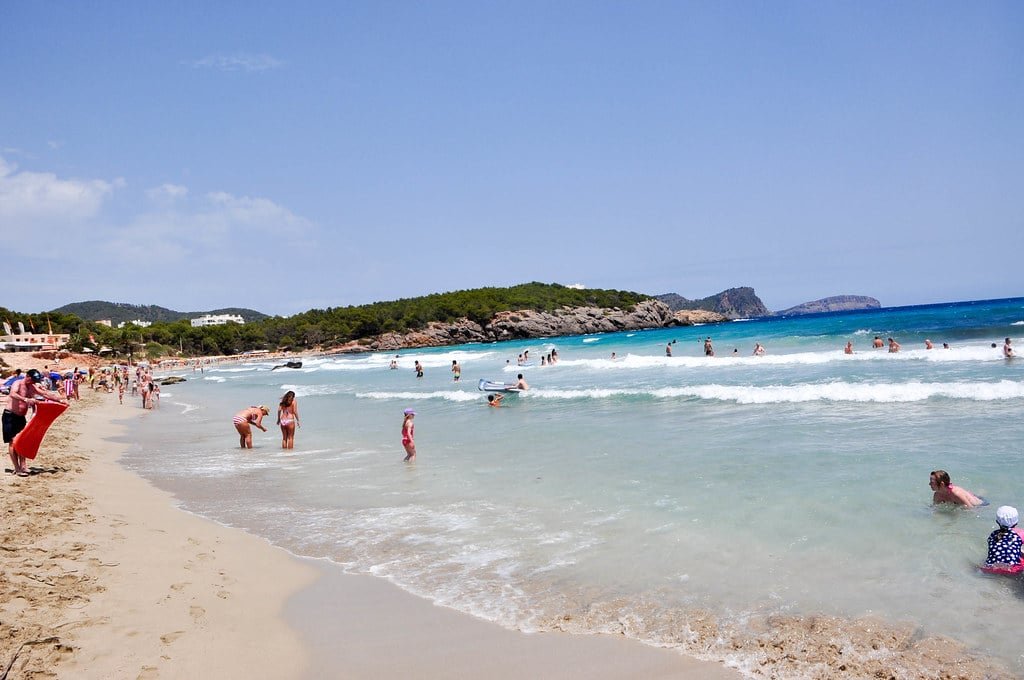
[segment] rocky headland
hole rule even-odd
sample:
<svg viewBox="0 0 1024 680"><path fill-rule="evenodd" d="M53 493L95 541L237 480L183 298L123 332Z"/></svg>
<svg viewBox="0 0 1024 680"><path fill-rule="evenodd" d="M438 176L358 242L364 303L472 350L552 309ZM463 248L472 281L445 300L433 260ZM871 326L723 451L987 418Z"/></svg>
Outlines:
<svg viewBox="0 0 1024 680"><path fill-rule="evenodd" d="M639 303L630 309L589 307L564 307L551 312L520 310L498 312L484 326L466 318L451 322L430 322L422 329L405 333L391 332L372 337L359 339L331 349L330 352L358 352L391 351L407 348L444 346L474 342L493 342L497 341L637 330L720 322L728 320L725 315L705 310L688 310L672 311L667 304L654 298Z"/></svg>

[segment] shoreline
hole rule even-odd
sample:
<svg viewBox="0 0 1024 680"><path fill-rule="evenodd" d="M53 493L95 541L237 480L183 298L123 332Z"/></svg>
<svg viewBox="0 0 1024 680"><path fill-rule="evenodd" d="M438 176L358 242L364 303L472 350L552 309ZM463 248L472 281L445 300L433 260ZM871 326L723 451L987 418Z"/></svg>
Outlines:
<svg viewBox="0 0 1024 680"><path fill-rule="evenodd" d="M4 528L0 564L5 583L0 589L0 668L10 667L10 677L140 678L179 677L392 677L412 671L427 679L485 674L495 677L643 677L741 678L739 671L617 636L560 633L524 634L430 603L376 577L345 574L338 565L296 557L256 536L179 509L172 497L117 462L129 445L131 419L153 415L126 404L122 407L107 393L83 390L83 396L48 432L29 479L4 474L0 507L10 520Z"/></svg>

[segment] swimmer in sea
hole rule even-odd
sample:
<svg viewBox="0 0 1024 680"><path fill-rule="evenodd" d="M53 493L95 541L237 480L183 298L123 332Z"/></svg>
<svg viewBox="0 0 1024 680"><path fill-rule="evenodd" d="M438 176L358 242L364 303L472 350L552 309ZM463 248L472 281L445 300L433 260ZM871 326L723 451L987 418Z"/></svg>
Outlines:
<svg viewBox="0 0 1024 680"><path fill-rule="evenodd" d="M925 346L926 350L930 350L933 349L933 344L931 340L926 338L924 342L925 342Z"/></svg>
<svg viewBox="0 0 1024 680"><path fill-rule="evenodd" d="M672 351L671 344L667 344L666 346L665 353L666 351L666 356L671 357L672 355Z"/></svg>
<svg viewBox="0 0 1024 680"><path fill-rule="evenodd" d="M240 447L244 449L252 449L252 437L251 424L266 432L266 428L262 424L263 417L269 415L269 410L267 406L252 406L235 414L233 418L233 423L240 436Z"/></svg>
<svg viewBox="0 0 1024 680"><path fill-rule="evenodd" d="M416 456L416 448L414 438L414 419L416 414L414 410L410 408L404 410L404 416L402 428L402 444L407 454L403 462L415 461Z"/></svg>
<svg viewBox="0 0 1024 680"><path fill-rule="evenodd" d="M984 505L985 501L965 489L952 485L949 475L945 470L935 470L930 473L929 485L933 492L933 504L949 503L957 505L962 505L969 508Z"/></svg>
<svg viewBox="0 0 1024 680"><path fill-rule="evenodd" d="M461 375L461 367L458 363L457 360L453 360L452 363L451 371L453 374L453 382L459 382Z"/></svg>
<svg viewBox="0 0 1024 680"><path fill-rule="evenodd" d="M755 356L762 356L766 353L765 349L761 343L757 342L754 349L753 354Z"/></svg>
<svg viewBox="0 0 1024 680"><path fill-rule="evenodd" d="M517 377L517 383L512 388L522 390L524 391L529 389L528 383L524 380L523 374L519 373Z"/></svg>
<svg viewBox="0 0 1024 680"><path fill-rule="evenodd" d="M985 565L989 567L996 566L1012 567L1021 563L1024 543L1016 529L1019 517L1016 508L1009 506L1002 506L997 509L996 516L998 528L988 536L988 552Z"/></svg>
<svg viewBox="0 0 1024 680"><path fill-rule="evenodd" d="M1008 359L1013 358L1014 352L1011 346L1011 338L1007 337L1005 340L1003 348L1003 356Z"/></svg>
<svg viewBox="0 0 1024 680"><path fill-rule="evenodd" d="M848 341L845 348L844 349L844 353L847 354L852 354L854 353L852 343L851 341Z"/></svg>
<svg viewBox="0 0 1024 680"><path fill-rule="evenodd" d="M896 353L900 351L900 346L891 336L888 340L888 349L889 353Z"/></svg>
<svg viewBox="0 0 1024 680"><path fill-rule="evenodd" d="M500 407L503 399L505 395L497 394L491 394L487 396L488 406L493 407Z"/></svg>
<svg viewBox="0 0 1024 680"><path fill-rule="evenodd" d="M872 343L873 348L881 348L885 345L884 344L880 337L876 335L873 340L873 345Z"/></svg>

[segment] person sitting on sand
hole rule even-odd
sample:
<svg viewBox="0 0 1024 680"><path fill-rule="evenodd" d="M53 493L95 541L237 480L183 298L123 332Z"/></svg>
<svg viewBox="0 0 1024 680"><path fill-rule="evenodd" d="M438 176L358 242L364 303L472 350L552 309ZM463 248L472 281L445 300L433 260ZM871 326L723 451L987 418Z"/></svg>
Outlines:
<svg viewBox="0 0 1024 680"><path fill-rule="evenodd" d="M936 470L931 472L929 484L933 492L933 504L949 503L969 507L983 506L986 502L965 489L952 485L949 475L945 470Z"/></svg>
<svg viewBox="0 0 1024 680"><path fill-rule="evenodd" d="M503 399L505 395L497 394L489 394L487 398L488 406L493 407L500 407Z"/></svg>
<svg viewBox="0 0 1024 680"><path fill-rule="evenodd" d="M529 389L528 383L525 380L523 374L519 373L517 377L517 383L512 388L522 390L524 391Z"/></svg>
<svg viewBox="0 0 1024 680"><path fill-rule="evenodd" d="M264 405L259 406L252 406L237 413L233 418L233 423L240 436L240 447L244 449L252 449L252 437L251 424L265 432L268 430L262 424L263 417L269 415L269 408Z"/></svg>
<svg viewBox="0 0 1024 680"><path fill-rule="evenodd" d="M1024 549L1024 542L1014 528L1018 525L1018 510L1011 506L1000 506L996 512L996 520L999 527L988 536L988 552L985 563L986 566L1012 566L1020 564L1022 560L1022 549Z"/></svg>

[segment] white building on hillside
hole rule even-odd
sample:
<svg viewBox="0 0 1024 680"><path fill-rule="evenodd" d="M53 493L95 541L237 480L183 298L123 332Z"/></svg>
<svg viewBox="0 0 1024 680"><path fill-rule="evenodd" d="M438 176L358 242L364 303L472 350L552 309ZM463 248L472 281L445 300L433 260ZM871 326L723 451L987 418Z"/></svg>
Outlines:
<svg viewBox="0 0 1024 680"><path fill-rule="evenodd" d="M141 328L152 326L152 322L141 320L134 320L127 322L122 322L118 324L118 328L124 328L126 325L131 324Z"/></svg>
<svg viewBox="0 0 1024 680"><path fill-rule="evenodd" d="M197 318L191 319L191 326L194 327L206 326L223 325L230 323L245 324L244 320L242 316L233 314L229 314L211 315L207 314Z"/></svg>

